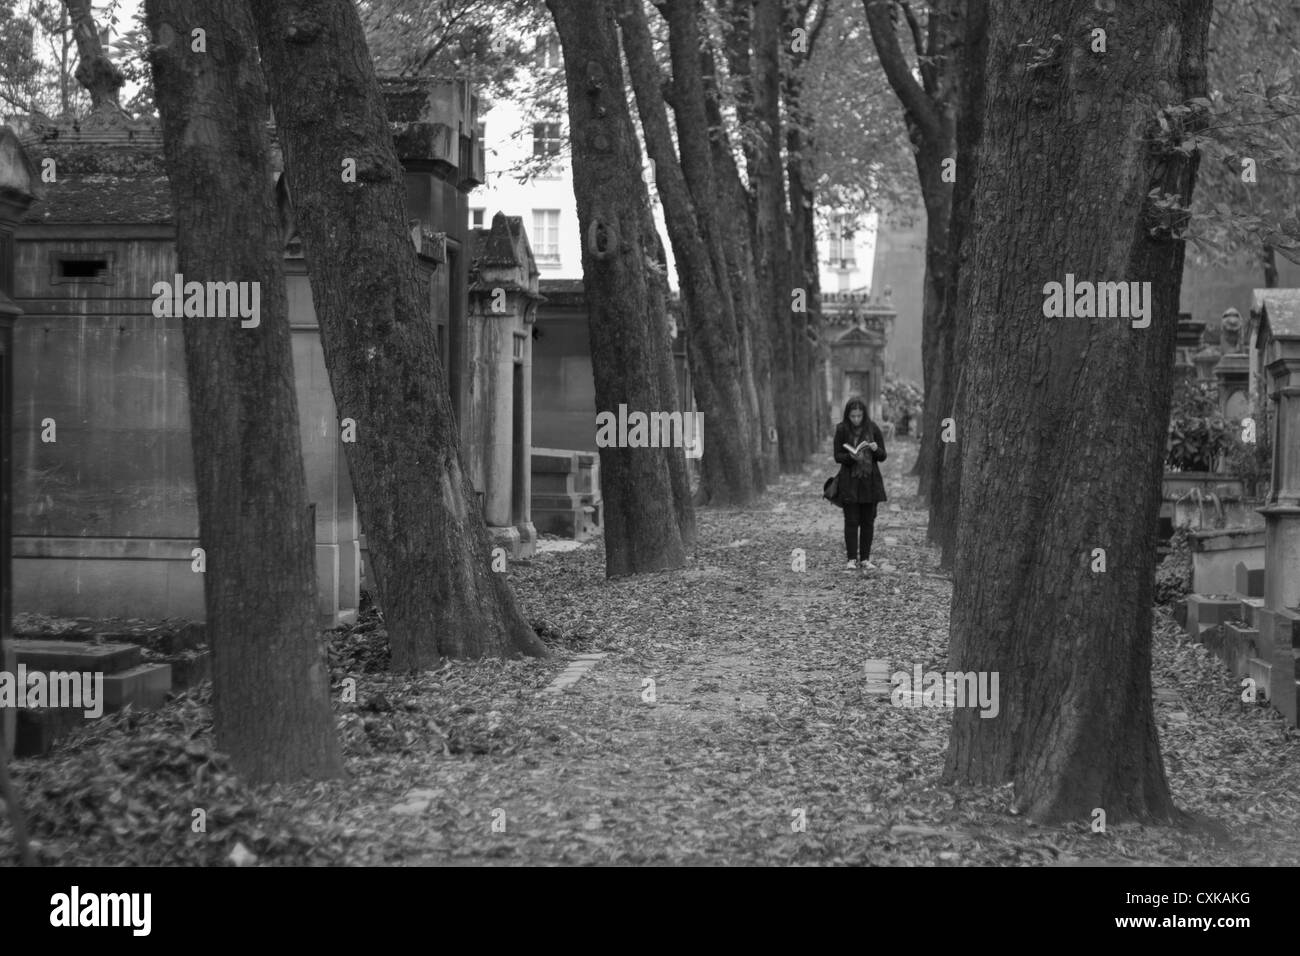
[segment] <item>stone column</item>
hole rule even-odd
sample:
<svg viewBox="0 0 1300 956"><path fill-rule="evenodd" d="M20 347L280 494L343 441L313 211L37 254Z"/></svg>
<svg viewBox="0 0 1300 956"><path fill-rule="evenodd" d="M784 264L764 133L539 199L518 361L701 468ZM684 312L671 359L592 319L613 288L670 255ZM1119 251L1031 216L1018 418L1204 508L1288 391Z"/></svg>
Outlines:
<svg viewBox="0 0 1300 956"><path fill-rule="evenodd" d="M38 196L37 173L11 130L0 125L0 670L15 672L16 662L11 644L12 590L11 562L12 492L11 439L13 427L12 347L14 322L23 313L12 298L14 291L14 227ZM0 714L0 729L7 754L12 755L16 729L16 708L5 708Z"/></svg>
<svg viewBox="0 0 1300 956"><path fill-rule="evenodd" d="M1213 374L1217 384L1221 411L1227 418L1240 418L1251 414L1249 385L1250 371L1250 357L1243 352L1223 354L1214 367ZM1235 394L1240 396L1236 402L1232 401Z"/></svg>
<svg viewBox="0 0 1300 956"><path fill-rule="evenodd" d="M1196 375L1196 366L1191 357L1199 350L1202 335L1206 326L1206 322L1192 319L1191 313L1180 313L1176 336L1176 360L1175 364L1176 374L1188 378L1194 379Z"/></svg>
<svg viewBox="0 0 1300 956"><path fill-rule="evenodd" d="M1264 607L1260 613L1260 639L1271 661L1270 699L1294 726L1297 720L1296 671L1294 649L1300 646L1300 290L1274 290L1274 295L1264 308L1263 326L1260 344L1270 400L1275 403L1274 414L1272 488L1268 502L1260 511L1265 520L1265 568Z"/></svg>
<svg viewBox="0 0 1300 956"><path fill-rule="evenodd" d="M532 423L532 400L533 346L532 332L535 326L537 310L542 296L538 296L525 304L523 313L524 349L521 378L523 391L522 414L522 457L514 479L515 485L513 492L515 502L514 513L515 527L519 534L520 557L532 557L536 551L537 533L531 514L532 483L531 479Z"/></svg>

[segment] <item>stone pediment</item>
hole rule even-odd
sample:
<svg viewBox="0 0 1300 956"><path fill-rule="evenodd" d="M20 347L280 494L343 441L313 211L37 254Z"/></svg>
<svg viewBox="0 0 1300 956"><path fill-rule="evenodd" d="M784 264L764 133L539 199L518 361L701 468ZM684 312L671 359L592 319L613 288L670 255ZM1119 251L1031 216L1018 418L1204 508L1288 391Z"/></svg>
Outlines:
<svg viewBox="0 0 1300 956"><path fill-rule="evenodd" d="M883 347L885 343L885 338L881 333L868 331L860 328L852 328L847 331L831 342L832 347L838 348L845 347L862 346L876 348Z"/></svg>

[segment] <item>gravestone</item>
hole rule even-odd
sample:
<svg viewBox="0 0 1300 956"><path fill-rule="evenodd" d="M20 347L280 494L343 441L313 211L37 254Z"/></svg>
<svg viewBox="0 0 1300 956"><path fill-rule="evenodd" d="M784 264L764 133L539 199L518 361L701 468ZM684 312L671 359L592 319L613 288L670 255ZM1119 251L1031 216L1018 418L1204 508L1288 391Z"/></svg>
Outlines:
<svg viewBox="0 0 1300 956"><path fill-rule="evenodd" d="M1297 721L1297 707L1295 654L1300 645L1300 289L1256 290L1253 322L1256 365L1276 410L1273 437L1272 488L1267 503L1259 510L1265 520L1264 602L1258 613L1261 649L1271 661L1270 699L1294 726Z"/></svg>
<svg viewBox="0 0 1300 956"><path fill-rule="evenodd" d="M1244 598L1263 597L1265 569L1261 567L1250 567L1244 562L1238 562L1235 569L1236 594Z"/></svg>

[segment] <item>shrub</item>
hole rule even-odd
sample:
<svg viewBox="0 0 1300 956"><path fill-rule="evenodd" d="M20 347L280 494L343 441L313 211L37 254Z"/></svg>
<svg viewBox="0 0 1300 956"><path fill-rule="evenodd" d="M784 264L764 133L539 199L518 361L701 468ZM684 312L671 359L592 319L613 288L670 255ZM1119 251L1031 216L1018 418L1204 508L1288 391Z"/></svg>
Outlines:
<svg viewBox="0 0 1300 956"><path fill-rule="evenodd" d="M1219 407L1216 385L1183 379L1176 384L1173 397L1167 443L1166 464L1172 471L1216 471L1220 460L1229 450L1234 429L1233 424L1221 414Z"/></svg>
<svg viewBox="0 0 1300 956"><path fill-rule="evenodd" d="M1192 558L1188 539L1190 530L1186 527L1178 527L1169 540L1170 550L1156 570L1155 587L1155 600L1158 605L1171 605L1191 594L1192 580Z"/></svg>
<svg viewBox="0 0 1300 956"><path fill-rule="evenodd" d="M1256 425L1255 443L1242 442L1240 426L1233 431L1226 460L1227 471L1233 476L1242 480L1248 495L1255 497L1266 497L1270 489L1272 456L1271 442L1272 408L1262 410L1257 407L1251 412Z"/></svg>
<svg viewBox="0 0 1300 956"><path fill-rule="evenodd" d="M909 380L900 378L890 372L886 377L882 393L882 417L884 421L894 424L897 434L912 434L912 421L920 417L923 409L924 397L921 387Z"/></svg>

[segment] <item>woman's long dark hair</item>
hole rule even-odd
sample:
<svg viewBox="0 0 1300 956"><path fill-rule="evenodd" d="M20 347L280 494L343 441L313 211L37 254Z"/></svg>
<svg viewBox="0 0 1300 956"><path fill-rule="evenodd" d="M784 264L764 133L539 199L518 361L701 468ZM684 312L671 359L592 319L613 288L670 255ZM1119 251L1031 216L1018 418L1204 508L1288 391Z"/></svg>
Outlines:
<svg viewBox="0 0 1300 956"><path fill-rule="evenodd" d="M872 432L873 423L865 402L861 397L855 396L849 399L844 408L842 424L852 434L855 430L849 417L852 409L856 407L862 409L863 419L860 430L869 436Z"/></svg>

